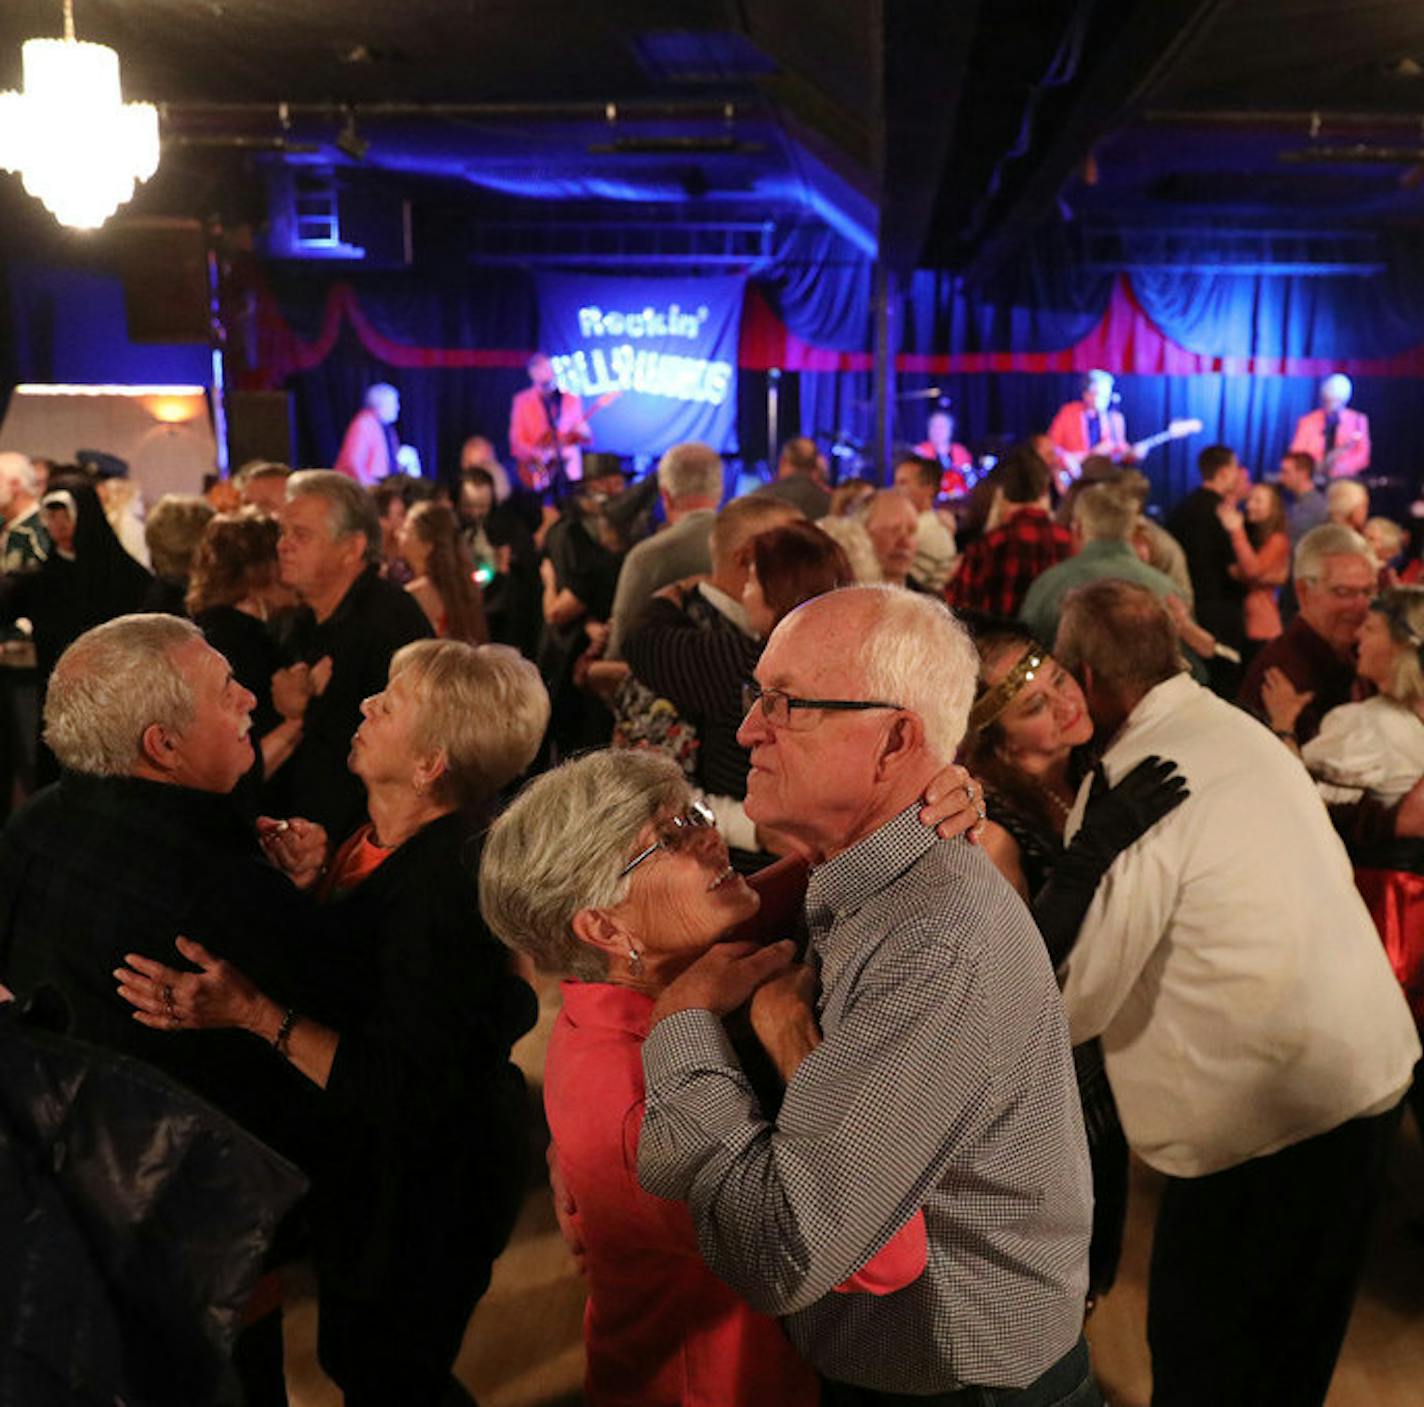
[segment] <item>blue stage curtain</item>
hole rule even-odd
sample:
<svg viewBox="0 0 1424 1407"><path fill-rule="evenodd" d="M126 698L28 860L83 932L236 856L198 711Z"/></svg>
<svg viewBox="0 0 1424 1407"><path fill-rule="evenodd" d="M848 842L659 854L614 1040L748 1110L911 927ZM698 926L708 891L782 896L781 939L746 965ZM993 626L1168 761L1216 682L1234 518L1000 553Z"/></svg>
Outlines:
<svg viewBox="0 0 1424 1407"><path fill-rule="evenodd" d="M1055 228L1037 239L990 284L967 292L951 274L937 271L917 271L899 302L902 350L952 352L1021 350L1048 351L1069 347L1086 335L1103 315L1112 292L1112 275L1085 271L1077 254L1075 232ZM866 351L873 343L873 265L829 229L801 229L782 239L773 261L754 272L767 300L792 334L815 346L842 351Z"/></svg>
<svg viewBox="0 0 1424 1407"><path fill-rule="evenodd" d="M844 435L873 454L874 412L873 406L874 382L871 372L800 372L798 376L800 433L814 438L824 449L836 437Z"/></svg>
<svg viewBox="0 0 1424 1407"><path fill-rule="evenodd" d="M1124 377L1118 383L1131 436L1144 436L1176 418L1197 418L1205 423L1201 435L1157 449L1142 466L1154 486L1153 502L1170 505L1200 484L1195 455L1209 443L1231 444L1256 479L1276 476L1280 459L1289 446L1298 417L1315 404L1317 383L1314 377L1197 375L1182 377ZM1354 403L1370 416L1373 451L1372 477L1392 480L1372 490L1376 512L1401 513L1420 480L1414 449L1420 386L1410 378L1355 378Z"/></svg>
<svg viewBox="0 0 1424 1407"><path fill-rule="evenodd" d="M1232 251L1218 241L1212 251L1223 259L1221 269L1210 271L1134 268L1129 279L1142 307L1167 336L1189 350L1211 356L1303 357L1333 359L1388 357L1424 342L1424 259L1417 239L1407 235L1390 240L1382 236L1378 244L1385 271L1368 276L1237 273L1230 270ZM1340 261L1360 259L1358 242L1340 245ZM1314 260L1328 257L1329 248L1316 238L1310 243ZM1244 245L1236 256L1247 257Z"/></svg>
<svg viewBox="0 0 1424 1407"><path fill-rule="evenodd" d="M899 350L926 353L1054 351L1070 347L1087 335L1103 316L1112 293L1112 275L1083 271L1074 232L1055 228L1036 240L990 284L968 291L947 271L918 270L895 304ZM848 270L836 266L825 275L806 279L801 303L785 299L775 305L792 332L819 345L863 351L872 345L869 265L853 278ZM906 374L897 379L900 393L938 384L954 399L961 430L982 436L984 427L1035 424L1040 417L1033 393L1013 388L1019 381L1051 396L1044 377L1005 378L999 375L940 377ZM801 432L819 436L838 429L869 445L874 435L873 378L862 372L801 372L800 377ZM827 341L818 335L815 314L853 307L866 324L858 340ZM913 444L924 437L925 400L897 400L893 433L897 440ZM798 311L806 320L798 326L789 321ZM795 293L803 290L799 280L789 285Z"/></svg>
<svg viewBox="0 0 1424 1407"><path fill-rule="evenodd" d="M1039 235L989 283L966 290L946 271L917 271L904 300L901 351L952 353L1019 351L1046 352L1069 348L1087 335L1103 316L1112 294L1114 275L1085 269L1076 231L1058 226Z"/></svg>

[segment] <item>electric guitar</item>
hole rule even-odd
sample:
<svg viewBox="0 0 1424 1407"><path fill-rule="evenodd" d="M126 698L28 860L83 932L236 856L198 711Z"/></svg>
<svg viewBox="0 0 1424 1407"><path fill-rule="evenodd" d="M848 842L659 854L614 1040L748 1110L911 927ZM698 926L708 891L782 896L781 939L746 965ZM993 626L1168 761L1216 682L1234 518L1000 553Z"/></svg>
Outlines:
<svg viewBox="0 0 1424 1407"><path fill-rule="evenodd" d="M1140 460L1161 444L1190 436L1201 432L1204 428L1202 420L1192 418L1173 419L1165 429L1144 439L1133 442L1130 447L1133 458ZM1081 475L1083 460L1098 452L1096 448L1080 453L1071 452L1059 448L1057 452L1062 467L1058 475L1059 487L1064 490Z"/></svg>
<svg viewBox="0 0 1424 1407"><path fill-rule="evenodd" d="M516 466L519 478L528 489L541 493L548 489L558 468L562 466L567 471L574 456L581 448L584 439L576 430L558 431L550 425L535 444L533 453L518 460ZM623 393L620 389L603 394L584 410L582 418L586 421L618 399Z"/></svg>

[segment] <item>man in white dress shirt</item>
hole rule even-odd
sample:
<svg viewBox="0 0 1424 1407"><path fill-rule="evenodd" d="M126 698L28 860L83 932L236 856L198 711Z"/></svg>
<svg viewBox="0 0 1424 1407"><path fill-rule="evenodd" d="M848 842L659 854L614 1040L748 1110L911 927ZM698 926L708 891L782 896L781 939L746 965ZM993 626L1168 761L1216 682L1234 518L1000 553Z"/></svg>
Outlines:
<svg viewBox="0 0 1424 1407"><path fill-rule="evenodd" d="M1349 859L1303 766L1262 724L1197 684L1183 671L1169 617L1149 591L1106 579L1073 593L1065 605L1054 654L1078 673L1105 751L1102 768L1112 783L1151 753L1172 760L1185 775L1191 797L1117 858L1104 878L1061 975L1073 1043L1101 1036L1109 1076L1130 1145L1167 1179L1154 1242L1148 1316L1156 1407L1323 1403L1349 1316L1383 1159L1420 1048L1413 1023L1353 879ZM1086 784L1068 824L1070 840L1090 803Z"/></svg>

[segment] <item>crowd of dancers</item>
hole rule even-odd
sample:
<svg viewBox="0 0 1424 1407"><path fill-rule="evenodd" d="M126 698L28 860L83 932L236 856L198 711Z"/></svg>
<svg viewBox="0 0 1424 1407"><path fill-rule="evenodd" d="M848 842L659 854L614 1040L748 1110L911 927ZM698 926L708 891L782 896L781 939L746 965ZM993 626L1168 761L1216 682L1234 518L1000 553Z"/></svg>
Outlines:
<svg viewBox="0 0 1424 1407"><path fill-rule="evenodd" d="M942 410L886 480L833 483L813 441L784 444L772 483L726 502L727 467L708 445L676 444L635 484L534 358L512 473L474 437L450 486L403 473L394 388L374 387L333 472L255 462L202 498L163 498L142 521L124 476L0 455L6 824L0 850L0 1140L21 1189L3 1214L6 1372L36 1401L282 1402L279 1266L309 1257L318 1281L321 1362L352 1406L470 1401L450 1367L525 1193L530 1137L527 1092L510 1050L536 1021L538 973L562 979L543 1080L551 1190L564 1234L588 1275L586 1400L595 1404L1100 1403L1082 1326L1118 1274L1131 1151L1165 1175L1147 1303L1156 1404L1323 1403L1346 1328L1387 1155L1414 1085L1424 981L1416 930L1424 799L1424 594L1417 540L1368 509L1368 427L1334 377L1273 475L1253 477L1228 445L1199 451L1200 486L1162 517L1104 379L980 476Z"/></svg>

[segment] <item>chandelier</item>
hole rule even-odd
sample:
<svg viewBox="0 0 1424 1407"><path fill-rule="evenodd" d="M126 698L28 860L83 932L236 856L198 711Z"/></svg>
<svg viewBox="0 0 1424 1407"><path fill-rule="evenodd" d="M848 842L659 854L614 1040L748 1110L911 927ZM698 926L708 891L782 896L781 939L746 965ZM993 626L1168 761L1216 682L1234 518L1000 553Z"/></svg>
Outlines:
<svg viewBox="0 0 1424 1407"><path fill-rule="evenodd" d="M152 104L122 102L118 55L108 46L75 40L72 0L64 0L64 39L30 39L22 45L23 92L0 92L0 168L20 173L26 192L38 199L66 226L84 229L97 228L134 194L135 184L154 175L159 159L158 113Z"/></svg>

